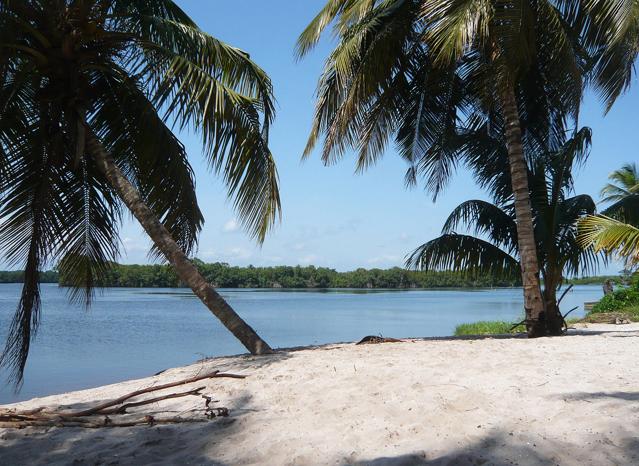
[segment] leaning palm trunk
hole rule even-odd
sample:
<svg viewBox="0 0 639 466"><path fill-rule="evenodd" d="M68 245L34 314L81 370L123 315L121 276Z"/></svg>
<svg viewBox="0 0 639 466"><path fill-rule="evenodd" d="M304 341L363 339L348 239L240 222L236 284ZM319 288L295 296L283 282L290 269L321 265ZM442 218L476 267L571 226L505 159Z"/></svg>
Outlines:
<svg viewBox="0 0 639 466"><path fill-rule="evenodd" d="M505 138L508 152L514 201L524 296L524 303L527 333L529 337L535 337L547 335L547 326L550 322L545 314L545 308L540 286L539 275L539 269L532 217L529 188L526 163L524 157L519 116L514 91L514 86L510 84L503 87L501 95L505 132ZM548 329L549 333L557 333Z"/></svg>
<svg viewBox="0 0 639 466"><path fill-rule="evenodd" d="M183 283L187 284L206 306L239 341L253 354L257 355L273 353L269 345L245 322L202 276L175 241L169 232L159 220L152 210L147 206L138 192L117 166L113 159L96 137L87 126L87 150L94 159L98 167L104 174L107 180L142 226L158 248L175 269L178 276Z"/></svg>

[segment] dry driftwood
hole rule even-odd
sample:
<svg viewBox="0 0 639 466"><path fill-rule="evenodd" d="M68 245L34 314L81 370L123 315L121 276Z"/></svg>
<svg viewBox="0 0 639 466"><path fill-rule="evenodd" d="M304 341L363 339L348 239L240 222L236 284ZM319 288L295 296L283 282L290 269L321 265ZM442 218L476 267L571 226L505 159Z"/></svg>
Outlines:
<svg viewBox="0 0 639 466"><path fill-rule="evenodd" d="M47 411L47 407L41 407L29 410L19 411L12 409L0 409L0 428L21 428L34 426L86 427L90 428L105 427L125 427L137 425L147 425L189 422L204 422L215 417L228 415L228 408L210 408L211 398L200 393L206 388L202 387L182 392L173 393L137 401L125 403L125 401L140 395L191 383L210 378L245 378L245 376L235 374L221 373L217 370L209 373L174 382L148 387L131 392L114 400L108 401L87 409L78 411ZM202 396L206 401L204 418L183 418L179 417L159 418L149 415L137 419L125 420L113 420L108 416L125 414L128 408L155 403L163 400L187 396L189 395Z"/></svg>
<svg viewBox="0 0 639 466"><path fill-rule="evenodd" d="M393 338L388 338L386 337L369 335L363 338L357 343L356 342L357 345L366 344L374 344L385 343L398 342L402 342L402 340Z"/></svg>

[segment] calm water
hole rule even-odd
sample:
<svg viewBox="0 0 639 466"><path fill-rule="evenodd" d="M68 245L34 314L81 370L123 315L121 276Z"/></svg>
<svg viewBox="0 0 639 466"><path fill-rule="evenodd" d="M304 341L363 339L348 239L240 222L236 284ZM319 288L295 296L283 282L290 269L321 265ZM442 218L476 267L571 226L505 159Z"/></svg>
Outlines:
<svg viewBox="0 0 639 466"><path fill-rule="evenodd" d="M146 376L167 368L191 363L205 356L236 354L244 352L243 348L199 302L183 290L167 289L107 289L99 296L89 311L68 302L66 291L52 284L43 285L43 307L41 327L30 354L22 390L17 395L1 381L0 403L4 403ZM356 340L370 334L398 337L439 336L450 335L458 323L498 319L514 321L522 314L521 289L493 289L489 290L338 291L221 290L223 294L240 314L275 348ZM20 284L0 284L0 338L4 339L19 296ZM564 300L563 311L579 304L578 316L584 302L598 300L602 293L600 286L575 286Z"/></svg>

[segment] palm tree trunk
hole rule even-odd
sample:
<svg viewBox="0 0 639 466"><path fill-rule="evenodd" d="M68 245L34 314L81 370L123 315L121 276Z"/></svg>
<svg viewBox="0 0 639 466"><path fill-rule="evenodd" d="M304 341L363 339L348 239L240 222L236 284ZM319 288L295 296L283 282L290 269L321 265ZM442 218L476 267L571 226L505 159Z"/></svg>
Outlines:
<svg viewBox="0 0 639 466"><path fill-rule="evenodd" d="M526 162L524 157L519 116L515 97L514 86L511 82L501 88L501 96L505 129L505 136L509 159L512 189L513 189L518 240L524 296L524 303L527 332L529 337L537 337L546 335L545 314L544 302L542 297L539 278L539 269L532 217Z"/></svg>
<svg viewBox="0 0 639 466"><path fill-rule="evenodd" d="M564 320L557 302L556 289L555 287L553 290L545 293L545 309L547 317L546 320L546 334L553 336L558 336L564 334Z"/></svg>
<svg viewBox="0 0 639 466"><path fill-rule="evenodd" d="M146 205L136 189L128 180L117 166L112 158L91 130L87 128L86 148L113 188L142 226L155 244L173 266L182 282L186 283L207 307L222 323L252 354L258 355L273 353L272 349L231 307L214 289L203 277L174 240L169 232L159 220L152 210Z"/></svg>
<svg viewBox="0 0 639 466"><path fill-rule="evenodd" d="M558 336L563 334L564 330L564 320L560 311L559 305L557 301L557 289L561 280L561 270L554 270L550 272L547 270L544 276L544 285L542 294L544 298L545 308L545 315L546 333L549 335ZM552 257L549 257L550 262L554 260ZM548 267L553 268L550 263Z"/></svg>

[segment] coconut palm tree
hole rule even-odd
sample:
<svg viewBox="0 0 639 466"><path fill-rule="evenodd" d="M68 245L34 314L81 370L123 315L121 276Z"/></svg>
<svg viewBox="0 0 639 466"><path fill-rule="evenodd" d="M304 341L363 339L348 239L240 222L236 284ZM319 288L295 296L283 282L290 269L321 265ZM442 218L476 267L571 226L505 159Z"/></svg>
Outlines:
<svg viewBox="0 0 639 466"><path fill-rule="evenodd" d="M611 173L609 177L612 182L605 185L601 192L602 202L613 202L599 215L586 217L579 222L579 241L585 247L592 247L596 250L610 255L615 253L626 262L627 266L633 266L639 263L639 214L639 176L636 165L633 163L625 165Z"/></svg>
<svg viewBox="0 0 639 466"><path fill-rule="evenodd" d="M590 146L590 129L584 128L556 150L537 154L528 161L528 176L538 258L542 278L545 307L559 313L557 291L567 276L576 276L580 273L591 273L596 269L599 259L592 248L582 249L577 240L577 221L585 215L594 214L596 210L594 201L587 195L575 195L572 174L573 166L584 163ZM407 266L429 271L438 270L452 270L463 273L489 275L507 279L516 279L520 270L520 259L515 212L512 194L506 198L502 194L510 190L508 173L500 176L507 164L508 155L505 148L500 151L501 157L488 165L481 166L476 176L480 182L490 179L494 182L489 188L495 203L479 200L469 200L456 207L445 222L441 236L427 242L416 249L407 259ZM455 231L461 226L470 232L465 234Z"/></svg>
<svg viewBox="0 0 639 466"><path fill-rule="evenodd" d="M609 179L613 182L605 185L601 191L602 203L612 203L602 211L602 215L627 223L635 225L639 225L639 173L635 163L629 163L614 171L609 175Z"/></svg>
<svg viewBox="0 0 639 466"><path fill-rule="evenodd" d="M436 196L458 163L463 162L473 141L461 146L454 142L461 128L471 127L474 135L480 126L490 133L501 132L506 144L516 220L528 335L532 337L560 333L561 318L550 310L546 313L540 287L538 256L536 248L525 157L546 140L561 140L567 120L576 117L580 103L587 58L579 40L581 23L571 20L577 1L529 0L329 0L298 39L297 54L302 57L315 46L326 29L332 25L338 43L327 60L319 81L316 113L305 155L309 155L322 135L324 163L332 163L351 147L358 152L357 169L362 170L375 162L384 152L390 139L394 137L400 153L410 164L406 181L414 183L418 175L423 175L427 186Z"/></svg>
<svg viewBox="0 0 639 466"><path fill-rule="evenodd" d="M619 169L612 172L608 178L612 183L606 184L600 193L603 202L618 202L632 195L639 193L639 172L635 163L629 163L624 165Z"/></svg>
<svg viewBox="0 0 639 466"><path fill-rule="evenodd" d="M25 268L23 289L0 363L11 370L15 381L20 382L31 342L38 325L40 309L39 274L47 262L59 262L59 269L76 287L72 297L90 302L94 285L118 255L120 244L118 232L126 206L154 242L154 253L172 263L178 275L237 338L254 354L270 353L270 348L203 278L187 256L194 250L203 219L196 200L194 179L185 148L171 128L192 130L202 138L203 152L213 171L222 175L245 227L261 242L280 210L276 167L267 143L269 125L273 118L272 86L266 74L242 51L205 34L172 0L1 0L0 7L0 248L6 262Z"/></svg>

